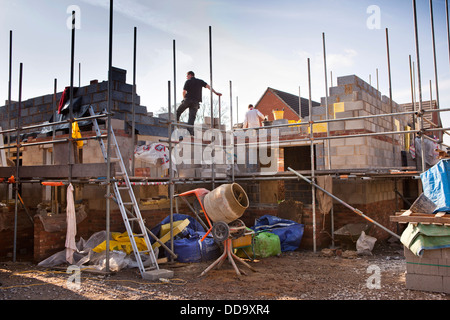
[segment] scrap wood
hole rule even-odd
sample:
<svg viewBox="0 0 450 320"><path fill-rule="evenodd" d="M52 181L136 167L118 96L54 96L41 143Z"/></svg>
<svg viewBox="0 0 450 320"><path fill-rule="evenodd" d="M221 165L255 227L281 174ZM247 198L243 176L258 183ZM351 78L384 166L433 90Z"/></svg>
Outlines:
<svg viewBox="0 0 450 320"><path fill-rule="evenodd" d="M409 210L400 212L396 212L395 215L390 217L390 221L394 222L403 223L416 223L429 224L446 225L450 225L450 215L447 215L446 212L438 212L435 214L415 213Z"/></svg>
<svg viewBox="0 0 450 320"><path fill-rule="evenodd" d="M173 236L175 236L181 232L188 226L190 222L189 219L185 219L179 224L173 227ZM162 243L166 243L170 238L170 232L167 232L164 236L160 238L160 240ZM161 245L159 242L155 242L152 246L153 250Z"/></svg>

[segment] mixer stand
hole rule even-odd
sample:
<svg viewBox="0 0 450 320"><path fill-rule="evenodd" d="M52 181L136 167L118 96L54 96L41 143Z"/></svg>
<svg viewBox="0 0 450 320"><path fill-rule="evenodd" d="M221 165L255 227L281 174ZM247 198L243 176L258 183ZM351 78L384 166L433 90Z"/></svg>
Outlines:
<svg viewBox="0 0 450 320"><path fill-rule="evenodd" d="M222 222L217 223L212 229L212 233L214 238L223 240L224 251L222 255L200 274L201 277L217 266L219 268L224 262L227 258L235 270L237 275L241 277L241 274L247 275L244 271L239 269L236 264L235 260L239 262L247 267L254 272L256 272L256 270L242 259L233 253L232 238L231 234L236 234L241 235L244 229L239 224L243 225L239 219L234 222L238 222L238 226L231 224L232 228L229 228L226 224ZM225 231L225 226L229 229ZM222 239L226 236L225 240Z"/></svg>

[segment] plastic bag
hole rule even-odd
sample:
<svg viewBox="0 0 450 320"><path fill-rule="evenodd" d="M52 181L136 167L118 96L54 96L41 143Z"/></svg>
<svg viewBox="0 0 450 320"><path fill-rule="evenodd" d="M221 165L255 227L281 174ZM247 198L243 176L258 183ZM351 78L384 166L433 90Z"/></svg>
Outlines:
<svg viewBox="0 0 450 320"><path fill-rule="evenodd" d="M158 165L158 159L161 163L163 169L169 169L170 160L169 157L169 151L168 147L164 146L163 144L157 143L151 143L153 144L139 146L136 148L134 154L135 158L148 163L152 165ZM176 171L174 154L172 156L172 165L173 163L172 170Z"/></svg>
<svg viewBox="0 0 450 320"><path fill-rule="evenodd" d="M437 207L435 212L450 212L450 163L448 159L443 159L434 166L420 175L423 187L423 192L426 197L434 203Z"/></svg>
<svg viewBox="0 0 450 320"><path fill-rule="evenodd" d="M284 219L274 216L269 215L265 215L256 220L255 226L251 228L257 232L262 231L269 232L275 234L280 238L281 248L282 252L288 251L292 251L296 250L299 246L303 235L304 229L304 225L298 223L291 220Z"/></svg>
<svg viewBox="0 0 450 320"><path fill-rule="evenodd" d="M356 244L357 253L360 255L372 255L372 251L374 246L377 239L373 237L366 235L364 231L362 231L360 236L357 241Z"/></svg>
<svg viewBox="0 0 450 320"><path fill-rule="evenodd" d="M112 240L109 241L110 250L123 251L127 254L132 254L133 250L131 242L127 232L119 233L113 232L111 234ZM134 237L137 247L139 251L147 251L147 246L144 238ZM106 250L106 240L105 240L94 248L93 247L93 251L98 253Z"/></svg>

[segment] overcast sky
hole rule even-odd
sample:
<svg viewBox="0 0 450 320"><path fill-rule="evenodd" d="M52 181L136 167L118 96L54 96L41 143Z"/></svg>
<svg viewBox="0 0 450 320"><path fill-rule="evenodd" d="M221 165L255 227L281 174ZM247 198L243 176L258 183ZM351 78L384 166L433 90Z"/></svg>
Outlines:
<svg viewBox="0 0 450 320"><path fill-rule="evenodd" d="M168 81L173 82L173 41L176 41L176 97L179 104L186 72L191 70L210 84L209 25L212 29L212 62L213 88L223 93L222 106L227 108L230 103L230 80L233 85L233 107L236 107L236 95L239 100L239 117L241 122L248 104L257 102L268 86L297 95L300 86L303 97L308 98L307 57L311 60L312 99L316 101L325 96L325 87L322 36L325 32L328 75L328 84L336 84L336 77L354 74L376 87L376 69L379 73L379 88L383 95L389 96L386 44L386 27L389 33L393 100L399 103L411 102L409 55L416 61L412 0L229 0L114 0L113 65L127 70L127 82L132 84L133 42L134 26L138 31L136 82L142 105L154 113L168 104ZM19 62L24 63L23 100L53 92L54 79L58 79L58 92L70 83L70 56L71 30L66 26L72 9L79 13L79 27L76 31L75 58L76 70L75 85L78 85L78 63L81 63L81 86L87 85L92 79L107 80L108 58L109 0L0 0L0 44L0 105L8 98L9 31L13 30L13 66L12 99L18 100L18 84ZM445 9L445 0L433 0L440 103L441 108L450 108L450 70ZM421 75L424 101L430 98L429 80L433 82L433 98L436 98L431 31L429 0L417 0ZM450 113L442 113L444 126L450 127Z"/></svg>

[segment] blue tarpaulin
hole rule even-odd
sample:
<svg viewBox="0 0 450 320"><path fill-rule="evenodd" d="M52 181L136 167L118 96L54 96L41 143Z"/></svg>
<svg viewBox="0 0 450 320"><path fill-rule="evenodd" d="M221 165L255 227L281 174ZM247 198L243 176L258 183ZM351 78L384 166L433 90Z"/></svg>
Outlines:
<svg viewBox="0 0 450 320"><path fill-rule="evenodd" d="M304 225L298 223L291 220L283 219L275 216L269 215L264 215L256 220L255 224L252 228L255 232L259 232L263 231L272 233L278 235L280 239L281 247L282 252L288 251L292 251L297 250L299 246L303 235L304 229Z"/></svg>
<svg viewBox="0 0 450 320"><path fill-rule="evenodd" d="M220 254L220 247L214 240L211 235L205 238L203 242L200 241L205 234L205 230L198 221L189 215L179 214L173 214L173 221L189 219L190 223L182 232L175 236L173 241L174 247L174 252L177 256L177 261L184 263L191 263L211 260L217 258ZM159 235L161 226L170 222L170 216L168 216L150 231L155 235ZM169 248L171 245L170 240L166 244Z"/></svg>
<svg viewBox="0 0 450 320"><path fill-rule="evenodd" d="M431 168L420 175L424 191L424 195L434 203L437 207L435 212L450 212L450 159L442 159L435 165Z"/></svg>

